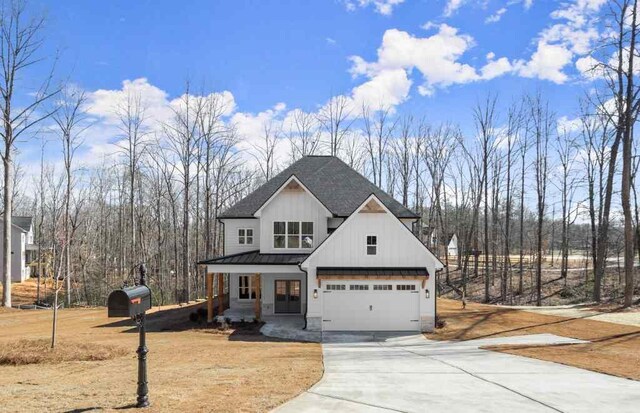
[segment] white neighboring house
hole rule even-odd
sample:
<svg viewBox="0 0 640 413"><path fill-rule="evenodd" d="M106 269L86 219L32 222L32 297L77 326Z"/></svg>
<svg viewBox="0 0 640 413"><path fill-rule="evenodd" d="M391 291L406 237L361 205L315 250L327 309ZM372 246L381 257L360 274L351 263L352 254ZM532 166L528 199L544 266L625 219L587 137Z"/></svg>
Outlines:
<svg viewBox="0 0 640 413"><path fill-rule="evenodd" d="M224 226L224 256L199 262L207 267L207 273L228 274L229 308L225 314L241 312L258 317L298 314L306 317L307 329L318 331L432 331L435 324L435 273L444 266L411 232L412 224L418 219L417 215L405 207L336 157L326 156L307 156L299 160L223 213L219 218Z"/></svg>
<svg viewBox="0 0 640 413"><path fill-rule="evenodd" d="M447 252L448 256L453 256L457 257L458 255L458 239L457 234L453 234L447 247Z"/></svg>
<svg viewBox="0 0 640 413"><path fill-rule="evenodd" d="M31 260L34 249L33 218L26 216L12 216L12 230L11 241L12 245L11 252L12 256L11 271L11 277L13 282L22 282L31 276L28 264ZM3 236L0 236L0 268L3 268L4 263L1 251L4 246ZM4 230L4 225L0 220L0 235Z"/></svg>

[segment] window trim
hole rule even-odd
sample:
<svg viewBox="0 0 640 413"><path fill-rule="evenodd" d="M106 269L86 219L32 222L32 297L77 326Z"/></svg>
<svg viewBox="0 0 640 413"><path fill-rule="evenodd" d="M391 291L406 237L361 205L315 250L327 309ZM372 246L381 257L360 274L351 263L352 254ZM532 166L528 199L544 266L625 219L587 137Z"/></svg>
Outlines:
<svg viewBox="0 0 640 413"><path fill-rule="evenodd" d="M379 245L379 241L378 243L379 238L377 234L370 234L365 236L365 255L368 256L377 256L378 249ZM369 254L369 247L375 247L375 253L373 254ZM371 244L369 244L369 237L374 237L375 239L375 243Z"/></svg>
<svg viewBox="0 0 640 413"><path fill-rule="evenodd" d="M272 249L277 250L314 250L315 234L315 221L305 221L287 220L283 221L279 220L277 221L272 221ZM275 234L275 223L285 223L285 230L284 234ZM283 236L285 242L284 247L275 247L275 236ZM289 234L289 223L298 223L298 234ZM303 247L303 236L312 236L312 243L311 247ZM313 232L309 234L302 232L303 223L311 223ZM289 237L298 236L298 247L289 247Z"/></svg>
<svg viewBox="0 0 640 413"><path fill-rule="evenodd" d="M237 236L238 234L238 245L254 245L255 232L253 228L242 227L237 229L238 231ZM251 243L247 242L247 238L251 237ZM249 236L246 231L251 231L251 235ZM244 235L240 235L240 231L244 231ZM244 243L240 242L241 238L244 239Z"/></svg>

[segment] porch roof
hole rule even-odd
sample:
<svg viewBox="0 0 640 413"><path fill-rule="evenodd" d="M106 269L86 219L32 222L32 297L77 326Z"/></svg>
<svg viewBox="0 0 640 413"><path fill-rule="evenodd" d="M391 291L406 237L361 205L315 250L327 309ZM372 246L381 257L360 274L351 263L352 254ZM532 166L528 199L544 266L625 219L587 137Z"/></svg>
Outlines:
<svg viewBox="0 0 640 413"><path fill-rule="evenodd" d="M423 267L318 267L316 272L317 277L330 277L365 276L373 278L378 277L396 277L400 278L405 277L429 277L428 271Z"/></svg>
<svg viewBox="0 0 640 413"><path fill-rule="evenodd" d="M257 250L252 251L223 256L201 261L197 264L210 265L292 265L298 265L310 254L287 254L283 253L271 254L262 254Z"/></svg>

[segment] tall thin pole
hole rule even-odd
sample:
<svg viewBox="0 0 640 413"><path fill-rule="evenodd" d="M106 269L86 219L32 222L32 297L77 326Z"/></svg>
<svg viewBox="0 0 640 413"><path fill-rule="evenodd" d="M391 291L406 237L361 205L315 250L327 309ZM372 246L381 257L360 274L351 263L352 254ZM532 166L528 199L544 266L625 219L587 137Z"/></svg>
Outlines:
<svg viewBox="0 0 640 413"><path fill-rule="evenodd" d="M137 350L138 358L138 372L137 395L137 403L136 407L140 408L149 406L147 372L147 357L148 349L146 346L145 321L145 314L144 312L136 317L139 330L139 346ZM140 280L139 285L146 286L146 282L145 278L146 272L146 268L144 264L141 264L139 268L140 274Z"/></svg>

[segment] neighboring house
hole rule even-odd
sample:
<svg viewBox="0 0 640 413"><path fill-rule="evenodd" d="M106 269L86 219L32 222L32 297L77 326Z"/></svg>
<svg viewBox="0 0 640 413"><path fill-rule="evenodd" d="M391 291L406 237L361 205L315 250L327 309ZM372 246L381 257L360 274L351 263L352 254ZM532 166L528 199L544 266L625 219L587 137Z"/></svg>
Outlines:
<svg viewBox="0 0 640 413"><path fill-rule="evenodd" d="M32 260L34 251L33 219L32 217L22 216L12 216L12 229L11 242L12 246L11 251L12 256L11 263L11 277L13 282L21 282L30 277L30 268L27 264ZM4 247L3 235L0 235L0 268L3 268L4 263L1 251ZM0 220L0 234L4 234L4 225Z"/></svg>
<svg viewBox="0 0 640 413"><path fill-rule="evenodd" d="M458 255L458 239L457 234L453 234L450 239L450 241L447 247L447 252L448 256L457 257Z"/></svg>
<svg viewBox="0 0 640 413"><path fill-rule="evenodd" d="M224 256L202 261L208 273L229 274L229 312L244 311L258 317L291 314L305 314L308 330L395 330L432 331L435 323L435 273L444 266L411 232L412 225L419 217L336 157L326 156L307 156L299 160L223 213L219 218L224 226Z"/></svg>

